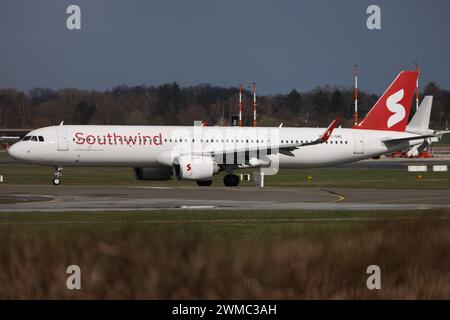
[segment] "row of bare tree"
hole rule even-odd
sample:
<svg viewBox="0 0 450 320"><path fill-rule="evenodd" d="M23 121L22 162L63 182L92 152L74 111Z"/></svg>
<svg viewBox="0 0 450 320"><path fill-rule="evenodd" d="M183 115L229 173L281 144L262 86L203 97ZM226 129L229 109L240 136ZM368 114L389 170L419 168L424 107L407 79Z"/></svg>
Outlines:
<svg viewBox="0 0 450 320"><path fill-rule="evenodd" d="M167 83L158 87L138 86L133 87L119 86L103 92L91 90L68 89L54 90L43 88L35 88L26 93L13 89L0 89L0 128L33 128L57 124L63 121L67 124L141 124L190 125L195 120L207 120L209 124L228 125L232 116L238 112L238 88L226 88L211 86L207 84L182 88L176 83ZM276 126L283 122L285 126L325 126L336 116L341 116L344 126L352 125L353 105L353 89L325 86L303 93L293 90L287 94L258 96L258 126ZM432 127L443 128L450 115L450 92L439 88L435 83L429 83L423 92L434 96L432 119ZM359 98L360 114L364 115L377 100L377 96L360 92ZM244 122L251 125L253 109L251 92L244 91Z"/></svg>

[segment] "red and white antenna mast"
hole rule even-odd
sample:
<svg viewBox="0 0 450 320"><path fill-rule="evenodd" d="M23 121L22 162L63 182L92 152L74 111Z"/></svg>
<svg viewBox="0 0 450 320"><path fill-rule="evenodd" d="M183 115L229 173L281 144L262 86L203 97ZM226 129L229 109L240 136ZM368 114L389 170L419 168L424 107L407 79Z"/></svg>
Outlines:
<svg viewBox="0 0 450 320"><path fill-rule="evenodd" d="M253 126L256 127L257 125L257 114L256 109L257 111L256 94L256 83L253 83Z"/></svg>
<svg viewBox="0 0 450 320"><path fill-rule="evenodd" d="M358 65L355 65L355 74L354 72L355 77L355 81L354 98L354 125L356 126L358 123Z"/></svg>
<svg viewBox="0 0 450 320"><path fill-rule="evenodd" d="M418 72L418 75L416 83L416 111L418 110L419 104L419 70L418 63L415 63L416 67L416 71Z"/></svg>
<svg viewBox="0 0 450 320"><path fill-rule="evenodd" d="M239 126L242 127L242 84L238 85L240 86L239 97Z"/></svg>

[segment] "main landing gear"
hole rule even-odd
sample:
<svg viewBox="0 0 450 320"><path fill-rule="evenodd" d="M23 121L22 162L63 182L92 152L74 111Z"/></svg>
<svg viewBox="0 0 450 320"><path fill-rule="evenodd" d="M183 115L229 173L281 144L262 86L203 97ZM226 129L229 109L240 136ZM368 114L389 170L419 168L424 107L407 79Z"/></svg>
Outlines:
<svg viewBox="0 0 450 320"><path fill-rule="evenodd" d="M239 185L240 180L238 176L234 174L226 174L223 180L225 186L230 187L235 187Z"/></svg>
<svg viewBox="0 0 450 320"><path fill-rule="evenodd" d="M239 185L240 180L238 176L234 174L226 174L223 180L224 185L228 187L235 187ZM212 180L200 180L196 181L198 186L211 186L212 184Z"/></svg>
<svg viewBox="0 0 450 320"><path fill-rule="evenodd" d="M63 167L58 166L56 167L55 168L53 182L54 185L56 186L61 184L62 180L62 175Z"/></svg>

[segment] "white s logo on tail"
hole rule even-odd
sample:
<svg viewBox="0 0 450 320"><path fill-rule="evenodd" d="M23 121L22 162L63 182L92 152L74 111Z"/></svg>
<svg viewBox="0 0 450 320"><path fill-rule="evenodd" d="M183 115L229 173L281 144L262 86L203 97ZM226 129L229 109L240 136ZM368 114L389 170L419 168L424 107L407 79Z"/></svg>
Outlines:
<svg viewBox="0 0 450 320"><path fill-rule="evenodd" d="M387 127L390 128L395 125L401 121L405 118L406 112L404 106L398 103L403 98L404 94L404 90L402 89L388 97L386 103L388 110L394 114L390 116L387 123Z"/></svg>

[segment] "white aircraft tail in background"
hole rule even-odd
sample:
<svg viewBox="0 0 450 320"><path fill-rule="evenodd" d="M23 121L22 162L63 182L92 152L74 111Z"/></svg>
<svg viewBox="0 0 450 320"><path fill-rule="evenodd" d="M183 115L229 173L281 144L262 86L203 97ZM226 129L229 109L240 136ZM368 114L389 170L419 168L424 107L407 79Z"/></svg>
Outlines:
<svg viewBox="0 0 450 320"><path fill-rule="evenodd" d="M431 114L433 97L431 96L425 96L420 105L418 109L407 126L406 129L407 132L422 134L429 134L434 131L429 129L430 117Z"/></svg>

